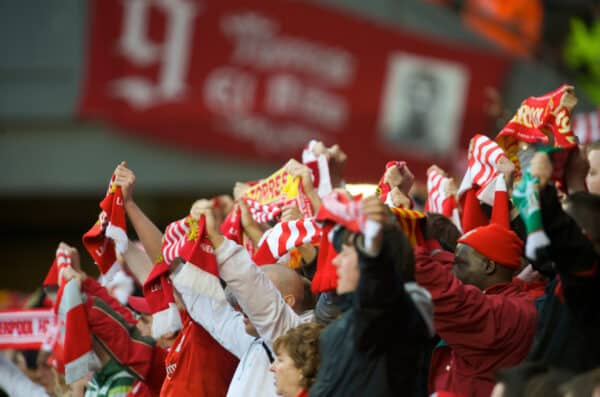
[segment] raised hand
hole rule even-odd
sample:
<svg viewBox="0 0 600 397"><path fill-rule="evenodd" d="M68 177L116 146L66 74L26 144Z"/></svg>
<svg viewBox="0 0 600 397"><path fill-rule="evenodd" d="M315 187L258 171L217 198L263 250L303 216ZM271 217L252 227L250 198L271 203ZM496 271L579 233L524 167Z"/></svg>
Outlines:
<svg viewBox="0 0 600 397"><path fill-rule="evenodd" d="M115 170L115 180L114 182L116 186L120 186L123 194L123 199L126 204L133 201L133 190L135 183L135 175L133 171L128 168L126 162L122 161Z"/></svg>
<svg viewBox="0 0 600 397"><path fill-rule="evenodd" d="M289 204L285 206L284 205L281 216L281 221L292 221L297 220L303 218L303 215L295 204Z"/></svg>
<svg viewBox="0 0 600 397"><path fill-rule="evenodd" d="M312 172L309 167L301 163L294 159L290 159L286 164L284 168L287 173L293 177L300 177L305 191L306 192L314 190L313 182L312 177Z"/></svg>
<svg viewBox="0 0 600 397"><path fill-rule="evenodd" d="M345 165L347 160L347 156L345 152L343 152L339 146L336 144L328 148L329 156L329 166L331 182L333 188L341 187L343 171Z"/></svg>
<svg viewBox="0 0 600 397"><path fill-rule="evenodd" d="M553 167L550 158L548 154L543 152L536 152L531 160L530 165L530 173L532 177L537 177L539 182L539 188L542 189L546 186L552 175Z"/></svg>
<svg viewBox="0 0 600 397"><path fill-rule="evenodd" d="M397 187L407 196L414 182L414 176L406 164L402 162L400 165L391 167L387 169L384 175L384 182L389 184L392 188Z"/></svg>

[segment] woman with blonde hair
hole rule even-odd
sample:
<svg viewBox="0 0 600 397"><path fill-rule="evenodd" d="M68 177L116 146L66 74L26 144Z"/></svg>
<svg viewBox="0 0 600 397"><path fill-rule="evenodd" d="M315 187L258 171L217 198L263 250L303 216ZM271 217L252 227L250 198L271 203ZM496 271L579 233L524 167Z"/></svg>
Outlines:
<svg viewBox="0 0 600 397"><path fill-rule="evenodd" d="M319 366L319 335L324 326L316 323L305 323L289 330L283 335L277 338L273 343L273 347L276 357L269 369L274 373L276 390L278 395L285 397L307 397L309 388L314 382Z"/></svg>

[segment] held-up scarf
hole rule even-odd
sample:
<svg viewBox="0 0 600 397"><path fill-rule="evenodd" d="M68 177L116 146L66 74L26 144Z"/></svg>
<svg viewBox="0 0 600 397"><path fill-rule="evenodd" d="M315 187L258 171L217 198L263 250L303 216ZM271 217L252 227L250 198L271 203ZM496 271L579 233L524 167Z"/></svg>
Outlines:
<svg viewBox="0 0 600 397"><path fill-rule="evenodd" d="M128 242L126 227L126 222L124 206L121 188L114 184L115 175L113 174L105 197L100 203L101 212L98 221L83 236L83 244L94 260L105 280L109 281L120 269L120 265L117 261L117 253L121 255L126 251Z"/></svg>

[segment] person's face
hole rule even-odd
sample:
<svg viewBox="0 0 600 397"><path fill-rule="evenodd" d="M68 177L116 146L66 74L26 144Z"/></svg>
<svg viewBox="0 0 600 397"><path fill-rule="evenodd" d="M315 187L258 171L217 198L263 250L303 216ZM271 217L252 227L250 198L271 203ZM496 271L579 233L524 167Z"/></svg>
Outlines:
<svg viewBox="0 0 600 397"><path fill-rule="evenodd" d="M296 367L295 363L289 355L285 347L281 347L277 353L275 361L271 364L270 369L274 374L276 391L278 395L285 397L294 397L299 393L302 388L301 384L302 376L300 369Z"/></svg>
<svg viewBox="0 0 600 397"><path fill-rule="evenodd" d="M339 294L349 293L355 291L358 285L360 274L358 263L358 257L354 246L343 244L341 252L333 259L332 263L336 267L338 276L336 292Z"/></svg>
<svg viewBox="0 0 600 397"><path fill-rule="evenodd" d="M589 168L588 172L586 176L586 186L589 192L595 194L600 194L600 150L593 150L588 153Z"/></svg>
<svg viewBox="0 0 600 397"><path fill-rule="evenodd" d="M483 280L485 276L484 269L484 262L486 259L472 248L466 245L459 243L456 249L453 271L455 275L462 283L476 286L481 288Z"/></svg>

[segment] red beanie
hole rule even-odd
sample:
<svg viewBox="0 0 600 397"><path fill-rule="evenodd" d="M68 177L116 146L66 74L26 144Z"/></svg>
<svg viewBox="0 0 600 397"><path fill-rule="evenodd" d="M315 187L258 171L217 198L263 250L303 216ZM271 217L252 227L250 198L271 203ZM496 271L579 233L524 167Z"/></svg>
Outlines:
<svg viewBox="0 0 600 397"><path fill-rule="evenodd" d="M520 262L523 246L523 242L513 231L497 224L493 223L489 225L476 228L461 237L458 242L469 246L481 254L501 265L512 268L520 268L521 260Z"/></svg>

